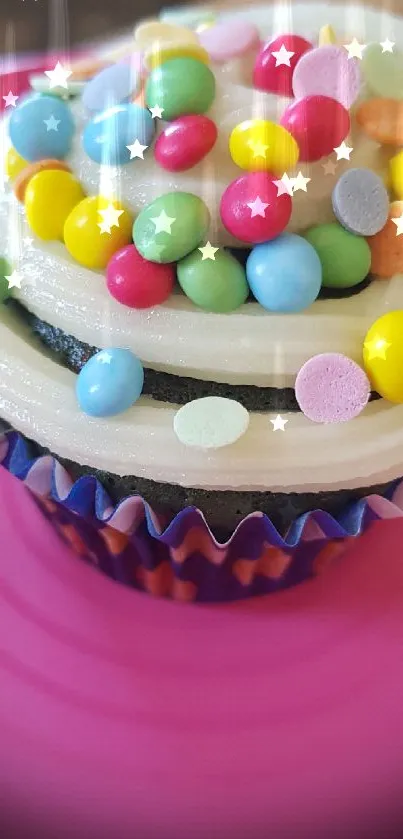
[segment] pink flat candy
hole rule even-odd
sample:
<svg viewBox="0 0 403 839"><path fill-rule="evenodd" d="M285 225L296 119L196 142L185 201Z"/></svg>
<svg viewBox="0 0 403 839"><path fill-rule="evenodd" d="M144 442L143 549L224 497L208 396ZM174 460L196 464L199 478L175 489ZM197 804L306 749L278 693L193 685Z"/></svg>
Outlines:
<svg viewBox="0 0 403 839"><path fill-rule="evenodd" d="M223 63L232 59L240 56L259 43L259 35L258 30L255 25L246 20L235 19L233 20L222 22L199 33L199 39L201 44L209 54L212 60L218 63Z"/></svg>
<svg viewBox="0 0 403 839"><path fill-rule="evenodd" d="M370 393L370 385L366 374L353 360L339 353L328 353L315 356L305 363L297 375L295 386L296 399L302 411L308 419L320 423L337 423L349 421L359 414L365 407L368 401Z"/></svg>
<svg viewBox="0 0 403 839"><path fill-rule="evenodd" d="M299 99L309 95L323 95L339 101L345 108L349 109L358 96L361 84L359 62L354 58L350 59L345 48L334 45L327 45L308 51L303 55L295 68L293 78L293 88L294 96Z"/></svg>

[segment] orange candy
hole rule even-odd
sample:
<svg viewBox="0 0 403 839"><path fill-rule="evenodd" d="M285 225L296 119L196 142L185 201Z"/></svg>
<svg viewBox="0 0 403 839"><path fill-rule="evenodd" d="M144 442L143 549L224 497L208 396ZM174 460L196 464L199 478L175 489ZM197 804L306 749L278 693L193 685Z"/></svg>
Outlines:
<svg viewBox="0 0 403 839"><path fill-rule="evenodd" d="M395 274L403 272L403 235L397 235L397 227L392 219L397 218L403 214L403 201L397 201L390 204L389 218L385 227L378 233L374 236L366 238L371 250L371 272L380 278L385 279L389 279Z"/></svg>
<svg viewBox="0 0 403 839"><path fill-rule="evenodd" d="M24 202L26 189L30 180L38 173L47 170L61 170L71 172L70 167L63 161L55 159L46 159L31 163L22 170L15 180L14 185L14 193L17 199L22 203Z"/></svg>
<svg viewBox="0 0 403 839"><path fill-rule="evenodd" d="M356 115L357 122L369 137L384 145L398 146L403 145L403 101L399 101L385 98L372 98L362 103L357 110Z"/></svg>

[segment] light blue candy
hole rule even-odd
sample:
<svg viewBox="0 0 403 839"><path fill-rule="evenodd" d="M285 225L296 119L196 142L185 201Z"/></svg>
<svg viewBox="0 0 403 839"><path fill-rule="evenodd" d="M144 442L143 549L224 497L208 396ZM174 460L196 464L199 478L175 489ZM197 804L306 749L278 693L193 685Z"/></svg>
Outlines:
<svg viewBox="0 0 403 839"><path fill-rule="evenodd" d="M141 394L144 381L144 374L142 364L132 352L127 349L113 348L100 351L90 358L84 366L77 377L76 390L78 402L82 411L89 416L98 417L107 417L119 414L127 410L137 401Z"/></svg>
<svg viewBox="0 0 403 839"><path fill-rule="evenodd" d="M64 159L69 153L75 129L73 117L69 106L59 97L47 95L33 94L21 101L10 115L9 133L12 144L18 153L26 160L32 162L47 158Z"/></svg>
<svg viewBox="0 0 403 839"><path fill-rule="evenodd" d="M294 234L286 233L268 242L255 246L248 257L246 268L248 282L253 295L264 308L274 312L297 312L306 308L314 302L320 291L322 279L322 272L321 263L315 249L303 238Z"/></svg>
<svg viewBox="0 0 403 839"><path fill-rule="evenodd" d="M92 111L101 111L109 107L122 103L132 95L137 93L140 83L140 76L136 69L131 67L129 63L119 63L104 69L88 82L85 87L82 96L82 100L86 108Z"/></svg>
<svg viewBox="0 0 403 839"><path fill-rule="evenodd" d="M134 103L123 104L110 108L95 116L86 126L83 135L83 144L85 152L91 159L100 164L115 166L130 163L130 152L127 147L137 140L144 146L150 146L153 138L155 126L153 118L148 110ZM133 158L141 161L140 158Z"/></svg>

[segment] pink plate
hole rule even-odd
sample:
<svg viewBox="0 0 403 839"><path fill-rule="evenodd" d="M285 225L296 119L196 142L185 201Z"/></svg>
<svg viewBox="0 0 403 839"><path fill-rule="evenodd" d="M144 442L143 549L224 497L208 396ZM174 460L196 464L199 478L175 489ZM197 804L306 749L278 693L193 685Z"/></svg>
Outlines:
<svg viewBox="0 0 403 839"><path fill-rule="evenodd" d="M111 839L124 837L241 839L267 836L290 837L358 836L360 828L380 837L399 815L403 766L403 569L401 545L403 521L380 522L337 564L321 577L281 594L226 606L191 606L158 600L117 585L71 554L39 513L25 489L0 469L1 528L3 543L0 594L0 798L5 835L21 835L29 824L29 836Z"/></svg>

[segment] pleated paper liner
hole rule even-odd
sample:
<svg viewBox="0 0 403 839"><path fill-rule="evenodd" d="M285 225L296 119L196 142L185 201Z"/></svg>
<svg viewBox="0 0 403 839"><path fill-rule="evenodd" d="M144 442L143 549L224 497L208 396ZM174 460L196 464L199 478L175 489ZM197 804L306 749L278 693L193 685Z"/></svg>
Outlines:
<svg viewBox="0 0 403 839"><path fill-rule="evenodd" d="M349 505L337 519L324 511L313 510L295 520L283 538L269 518L258 511L249 515L239 524L229 540L223 544L217 542L202 513L194 507L187 507L168 522L139 496L130 496L114 506L98 478L86 476L73 482L64 467L51 455L32 459L27 442L18 432L8 432L0 437L0 464L24 483L34 496L42 512L80 557L116 581L152 594L184 601L215 602L236 600L270 593L296 585L322 572L328 565L341 557L351 541L363 534L374 521L403 516L403 481L395 482L385 496L371 495Z"/></svg>

